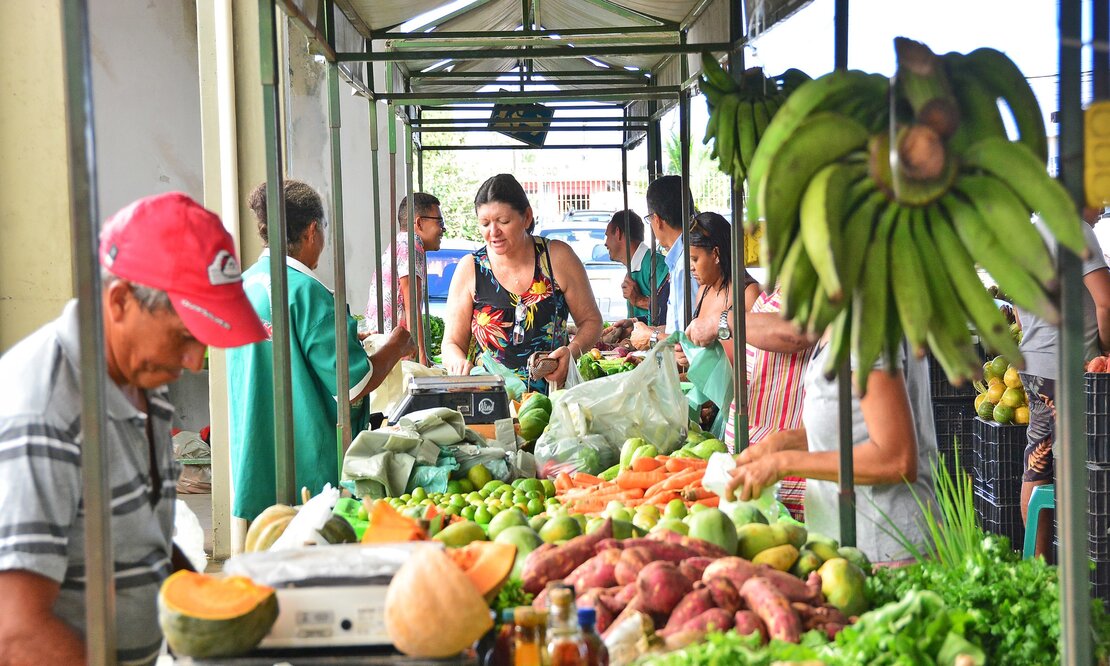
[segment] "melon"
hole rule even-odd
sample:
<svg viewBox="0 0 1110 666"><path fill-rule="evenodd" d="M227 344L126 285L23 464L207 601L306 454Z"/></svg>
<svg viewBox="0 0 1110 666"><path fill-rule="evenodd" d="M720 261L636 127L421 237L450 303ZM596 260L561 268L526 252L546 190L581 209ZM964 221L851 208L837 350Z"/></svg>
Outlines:
<svg viewBox="0 0 1110 666"><path fill-rule="evenodd" d="M229 657L243 654L253 649L270 630L278 616L278 602L273 588L257 585L244 576L215 577L182 569L163 581L158 598L160 625L170 647L176 655L198 658Z"/></svg>
<svg viewBox="0 0 1110 666"><path fill-rule="evenodd" d="M447 554L458 567L465 573L477 590L488 602L492 602L503 585L508 579L513 570L517 550L515 545L501 542L475 541L465 546L448 550Z"/></svg>
<svg viewBox="0 0 1110 666"><path fill-rule="evenodd" d="M488 605L470 579L439 546L418 547L393 576L385 596L384 617L387 632L395 647L406 655L421 658L443 658L455 655L469 647L493 627Z"/></svg>

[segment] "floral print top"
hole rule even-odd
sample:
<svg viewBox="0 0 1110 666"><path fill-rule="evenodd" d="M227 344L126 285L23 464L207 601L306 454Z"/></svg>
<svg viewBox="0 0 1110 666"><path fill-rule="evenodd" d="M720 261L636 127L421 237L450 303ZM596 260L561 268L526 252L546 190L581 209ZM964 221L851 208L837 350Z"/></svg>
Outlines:
<svg viewBox="0 0 1110 666"><path fill-rule="evenodd" d="M408 237L407 231L401 231L396 238L397 255L395 271L390 249L387 245L382 255L383 323L382 333L389 333L394 327L393 312L395 306L398 311L398 324L407 328L408 316L404 307L404 301L397 294L394 306L395 296L393 289L393 281L408 276L409 264ZM366 319L370 322L371 330L377 329L377 279L372 277L365 314ZM426 280L426 254L421 237L415 236L417 250L415 260L417 277L421 280L422 289Z"/></svg>
<svg viewBox="0 0 1110 666"><path fill-rule="evenodd" d="M512 293L503 287L496 278L491 267L487 247L483 247L474 253L475 269L474 303L471 326L472 334L469 356L472 362L486 350L502 364L516 372L528 386L529 390L547 392L547 384L545 380L530 381L527 374L527 360L534 352L549 352L566 344L568 339L567 326L569 310L565 296L554 279L547 239L535 237L534 241L535 253L535 267L533 281L528 290L520 295Z"/></svg>

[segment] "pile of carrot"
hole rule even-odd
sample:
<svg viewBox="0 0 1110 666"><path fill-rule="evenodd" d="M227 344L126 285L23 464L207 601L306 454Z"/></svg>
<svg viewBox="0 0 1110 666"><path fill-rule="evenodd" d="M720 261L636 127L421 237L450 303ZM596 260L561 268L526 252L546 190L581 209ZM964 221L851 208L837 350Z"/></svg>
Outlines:
<svg viewBox="0 0 1110 666"><path fill-rule="evenodd" d="M556 496L571 513L593 514L604 511L610 501L619 500L625 507L636 507L642 504L664 505L675 499L681 499L688 505L695 503L716 507L719 501L718 496L703 487L702 481L708 461L694 458L677 458L662 455L652 458L639 458L633 461L629 468L621 471L613 481L606 481L594 475L584 473L560 474L555 478Z"/></svg>

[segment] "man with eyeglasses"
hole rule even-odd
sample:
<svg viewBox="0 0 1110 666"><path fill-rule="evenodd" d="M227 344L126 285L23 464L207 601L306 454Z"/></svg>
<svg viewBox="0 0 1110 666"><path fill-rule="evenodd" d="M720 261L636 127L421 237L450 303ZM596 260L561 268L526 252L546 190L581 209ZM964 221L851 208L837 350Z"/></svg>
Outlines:
<svg viewBox="0 0 1110 666"><path fill-rule="evenodd" d="M382 287L383 326L379 332L390 332L395 326L408 327L410 308L408 226L409 217L408 198L404 197L399 205L397 215L399 232L396 238L396 265L388 246L382 255ZM422 294L426 280L426 251L439 251L445 230L445 224L439 201L434 195L418 192L413 194L416 250L415 262L417 294ZM371 330L376 330L378 320L377 297L378 281L375 273L371 280L367 305L365 313ZM429 365L422 325L417 332L420 364ZM421 307L419 301L415 307L418 313ZM395 279L397 291L393 291Z"/></svg>

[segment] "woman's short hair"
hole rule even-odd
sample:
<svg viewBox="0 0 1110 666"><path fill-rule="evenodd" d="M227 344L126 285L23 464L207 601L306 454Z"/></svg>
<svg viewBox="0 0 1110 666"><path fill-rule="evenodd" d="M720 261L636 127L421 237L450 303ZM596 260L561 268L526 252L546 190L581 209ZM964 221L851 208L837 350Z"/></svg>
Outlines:
<svg viewBox="0 0 1110 666"><path fill-rule="evenodd" d="M705 212L695 215L691 223L690 232L690 247L716 248L719 254L721 269L725 284L729 284L731 280L731 235L732 231L731 224L722 216L713 212Z"/></svg>
<svg viewBox="0 0 1110 666"><path fill-rule="evenodd" d="M520 214L525 216L531 205L524 189L512 174L499 174L489 178L479 187L474 200L475 212L482 205L490 203L504 203Z"/></svg>

